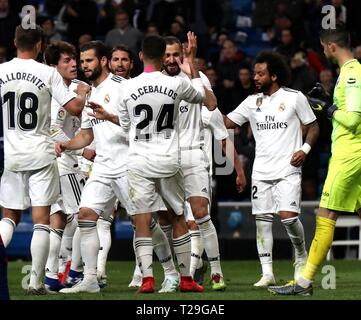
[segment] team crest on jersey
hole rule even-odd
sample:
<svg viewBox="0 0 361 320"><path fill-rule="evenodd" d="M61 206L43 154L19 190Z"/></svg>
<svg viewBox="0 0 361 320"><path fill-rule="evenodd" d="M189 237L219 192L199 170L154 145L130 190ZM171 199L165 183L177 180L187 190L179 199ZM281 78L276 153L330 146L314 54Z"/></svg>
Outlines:
<svg viewBox="0 0 361 320"><path fill-rule="evenodd" d="M286 107L284 103L282 102L279 107L279 111L281 111L281 112L285 110Z"/></svg>
<svg viewBox="0 0 361 320"><path fill-rule="evenodd" d="M259 108L262 104L263 103L263 99L262 97L258 97L256 101L256 105L257 107L256 112L261 112L260 108Z"/></svg>
<svg viewBox="0 0 361 320"><path fill-rule="evenodd" d="M59 121L63 121L65 118L66 114L64 109L59 109L57 116L57 120Z"/></svg>
<svg viewBox="0 0 361 320"><path fill-rule="evenodd" d="M107 103L111 102L110 101L110 95L108 94L106 94L104 98L104 102Z"/></svg>

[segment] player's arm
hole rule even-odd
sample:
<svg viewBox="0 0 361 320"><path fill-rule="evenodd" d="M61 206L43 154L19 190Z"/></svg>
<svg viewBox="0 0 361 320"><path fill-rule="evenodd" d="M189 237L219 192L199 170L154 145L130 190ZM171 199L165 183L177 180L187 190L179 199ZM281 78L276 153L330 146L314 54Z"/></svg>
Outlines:
<svg viewBox="0 0 361 320"><path fill-rule="evenodd" d="M239 158L239 156L233 143L230 138L227 138L222 140L222 148L225 154L234 166L234 168L237 174L236 183L238 193L239 192L243 192L246 186L246 178L244 173L243 166Z"/></svg>
<svg viewBox="0 0 361 320"><path fill-rule="evenodd" d="M89 101L87 107L91 108L93 111L92 113L88 113L88 115L89 115L96 118L100 120L104 120L109 121L117 125L120 125L119 118L118 116L108 112L104 109L101 105L94 102Z"/></svg>
<svg viewBox="0 0 361 320"><path fill-rule="evenodd" d="M175 58L181 70L189 76L191 80L193 87L202 94L203 99L202 103L211 111L217 107L217 99L211 90L207 89L204 85L201 78L198 70L195 66L194 60L196 56L197 46L197 39L193 32L188 32L187 35L188 41L187 45L183 45L183 53L184 57L182 63L179 58Z"/></svg>
<svg viewBox="0 0 361 320"><path fill-rule="evenodd" d="M76 116L80 115L84 107L86 100L86 98L92 88L88 85L84 84L78 84L77 88L75 92L77 95L75 98L69 101L65 104L63 106L70 114Z"/></svg>
<svg viewBox="0 0 361 320"><path fill-rule="evenodd" d="M361 83L361 76L357 74L352 74L346 79L345 84L346 110L336 109L332 116L333 119L348 129L352 132L354 132L361 122L361 89L360 91Z"/></svg>
<svg viewBox="0 0 361 320"><path fill-rule="evenodd" d="M89 145L90 145L94 138L93 134L93 130L90 128L85 128L87 129L82 128L80 132L73 138L68 141L58 142L56 143L55 148L55 150L58 157L61 153L66 150L75 150L84 148Z"/></svg>
<svg viewBox="0 0 361 320"><path fill-rule="evenodd" d="M300 167L304 162L306 158L307 155L313 146L315 145L319 135L319 127L317 121L313 121L313 122L305 126L306 131L306 135L304 143L300 150L296 151L291 158L290 164L296 167Z"/></svg>

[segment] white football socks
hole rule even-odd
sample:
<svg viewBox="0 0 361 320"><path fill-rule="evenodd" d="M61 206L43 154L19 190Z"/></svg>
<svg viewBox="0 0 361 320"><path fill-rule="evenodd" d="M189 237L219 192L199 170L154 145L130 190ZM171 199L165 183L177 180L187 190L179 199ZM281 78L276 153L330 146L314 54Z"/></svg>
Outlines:
<svg viewBox="0 0 361 320"><path fill-rule="evenodd" d="M80 233L80 239L81 255L83 260L84 266L84 280L89 279L92 281L96 280L97 272L97 261L100 244L99 246L99 239L96 225L96 221L84 220L79 220L78 222Z"/></svg>
<svg viewBox="0 0 361 320"><path fill-rule="evenodd" d="M260 261L262 269L262 274L273 275L272 254L273 244L273 232L272 234L273 215L271 214L256 215L256 229L257 235L256 233L257 248Z"/></svg>
<svg viewBox="0 0 361 320"><path fill-rule="evenodd" d="M50 231L48 225L39 224L35 224L33 228L33 234L31 242L31 246L30 248L32 259L32 266L29 286L37 290L40 286L41 280L45 267L49 252L49 235Z"/></svg>
<svg viewBox="0 0 361 320"><path fill-rule="evenodd" d="M12 219L8 218L3 218L0 222L0 234L2 238L3 243L6 249L12 238L16 225L14 221Z"/></svg>
<svg viewBox="0 0 361 320"><path fill-rule="evenodd" d="M61 229L56 229L50 228L49 245L49 253L45 268L46 272L46 277L53 279L58 279L58 258L62 240L63 230Z"/></svg>
<svg viewBox="0 0 361 320"><path fill-rule="evenodd" d="M282 222L293 245L295 252L295 260L301 259L305 259L307 258L307 254L305 246L305 242L304 229L302 224L298 217L298 216L291 218L282 220Z"/></svg>
<svg viewBox="0 0 361 320"><path fill-rule="evenodd" d="M211 274L217 274L217 272L220 276L224 276L223 275L220 263L220 258L218 238L216 230L210 216L206 214L206 216L200 219L195 220L198 226L203 240L204 248L206 252L211 269Z"/></svg>

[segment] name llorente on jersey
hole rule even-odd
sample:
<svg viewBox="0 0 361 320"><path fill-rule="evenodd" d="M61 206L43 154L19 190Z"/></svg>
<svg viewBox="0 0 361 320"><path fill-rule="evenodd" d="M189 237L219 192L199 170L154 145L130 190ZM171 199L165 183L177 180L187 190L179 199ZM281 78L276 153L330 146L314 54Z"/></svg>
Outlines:
<svg viewBox="0 0 361 320"><path fill-rule="evenodd" d="M39 90L40 90L45 87L45 85L43 81L36 76L30 73L22 72L18 72L14 73L12 72L10 73L5 75L5 77L1 78L0 79L0 87L4 84L5 84L12 81L21 80L27 81L32 83L36 86L37 86Z"/></svg>
<svg viewBox="0 0 361 320"><path fill-rule="evenodd" d="M135 101L140 97L145 94L154 93L160 93L168 96L175 100L177 96L177 93L173 90L166 87L155 85L151 85L147 86L144 86L137 89L137 92L139 93L133 93L130 95L133 100Z"/></svg>
<svg viewBox="0 0 361 320"><path fill-rule="evenodd" d="M288 127L288 123L286 122L279 122L275 121L275 116L266 115L265 117L265 121L263 122L256 122L257 129L258 131L263 130L270 130L281 129L285 129Z"/></svg>

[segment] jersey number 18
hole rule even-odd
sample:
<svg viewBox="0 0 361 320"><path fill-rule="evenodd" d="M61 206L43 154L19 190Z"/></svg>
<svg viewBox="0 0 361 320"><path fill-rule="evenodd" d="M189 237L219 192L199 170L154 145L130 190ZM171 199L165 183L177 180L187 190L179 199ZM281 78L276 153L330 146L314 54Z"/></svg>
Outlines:
<svg viewBox="0 0 361 320"><path fill-rule="evenodd" d="M4 105L8 101L8 129L15 129L16 124L15 113L15 105L17 105L18 111L17 119L17 123L19 128L25 131L32 130L37 127L38 117L36 112L38 108L38 97L34 93L30 92L24 92L18 97L16 102L16 97L15 92L9 91L4 95L3 100Z"/></svg>

